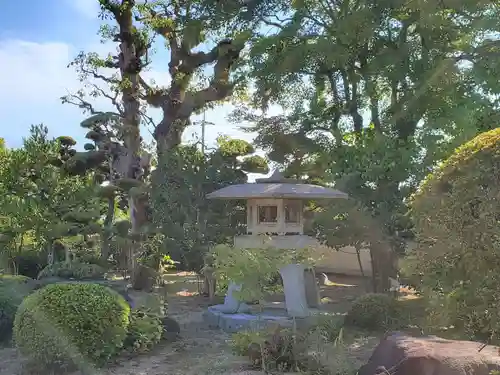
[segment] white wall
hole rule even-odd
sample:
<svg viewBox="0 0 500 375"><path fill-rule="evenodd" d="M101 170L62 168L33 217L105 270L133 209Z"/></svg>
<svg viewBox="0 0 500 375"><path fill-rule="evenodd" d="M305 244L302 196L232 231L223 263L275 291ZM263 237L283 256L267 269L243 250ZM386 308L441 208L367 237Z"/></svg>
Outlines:
<svg viewBox="0 0 500 375"><path fill-rule="evenodd" d="M253 235L243 235L234 238L234 246L237 248L257 248L274 247L280 249L315 248L318 260L316 266L317 272L328 272L356 276L361 275L355 247L345 247L338 250L322 245L314 238L306 235L272 236L272 237ZM365 276L372 276L371 258L369 249L362 249L360 256Z"/></svg>

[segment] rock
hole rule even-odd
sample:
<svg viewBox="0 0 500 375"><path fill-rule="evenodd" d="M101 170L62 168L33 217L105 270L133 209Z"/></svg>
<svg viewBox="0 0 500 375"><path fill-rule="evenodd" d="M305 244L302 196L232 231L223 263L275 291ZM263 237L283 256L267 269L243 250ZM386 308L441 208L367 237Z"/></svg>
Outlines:
<svg viewBox="0 0 500 375"><path fill-rule="evenodd" d="M482 344L477 342L448 340L434 336L420 337L413 337L397 331L386 335L375 349L367 364L361 367L358 373L360 375L373 375L389 373L395 375L490 375L491 371L500 370L500 364L499 347L487 346L479 353Z"/></svg>
<svg viewBox="0 0 500 375"><path fill-rule="evenodd" d="M180 335L180 326L178 322L173 319L169 317L164 317L163 319L162 317L163 333L163 339L170 342L175 341Z"/></svg>

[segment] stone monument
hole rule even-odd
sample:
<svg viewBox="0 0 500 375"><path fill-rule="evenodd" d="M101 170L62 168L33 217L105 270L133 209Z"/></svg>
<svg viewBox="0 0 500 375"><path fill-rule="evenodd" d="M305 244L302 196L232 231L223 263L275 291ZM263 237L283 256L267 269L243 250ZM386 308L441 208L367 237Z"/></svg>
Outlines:
<svg viewBox="0 0 500 375"><path fill-rule="evenodd" d="M309 200L346 199L347 194L334 189L304 183L299 180L284 178L277 169L269 178L257 179L255 183L232 185L208 194L207 199L218 199L247 200L247 234L233 238L235 251L244 248L263 248L263 251L294 249L314 248L318 243L315 238L304 234L304 221L303 212L304 202ZM300 264L289 264L279 270L283 282L286 312L281 314L276 309L265 311L257 317L249 313L250 308L247 304L240 302L233 296L233 292L241 289L240 285L230 284L225 300L223 305L211 306L205 315L210 325L219 327L229 331L236 331L243 328L249 328L249 322L277 321L285 324L294 318L298 319L307 318L320 306L319 290L313 268Z"/></svg>

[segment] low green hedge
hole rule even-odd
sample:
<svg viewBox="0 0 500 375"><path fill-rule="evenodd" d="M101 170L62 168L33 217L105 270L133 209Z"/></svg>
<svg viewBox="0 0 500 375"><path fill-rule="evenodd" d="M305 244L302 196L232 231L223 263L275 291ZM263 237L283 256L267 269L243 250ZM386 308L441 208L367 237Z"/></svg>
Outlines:
<svg viewBox="0 0 500 375"><path fill-rule="evenodd" d="M2 274L0 277L0 342L8 341L11 337L14 319L17 309L24 299L34 288L33 280L25 276Z"/></svg>
<svg viewBox="0 0 500 375"><path fill-rule="evenodd" d="M345 318L345 324L368 330L377 331L384 330L391 326L397 312L394 298L386 294L378 293L368 293L357 298L351 307Z"/></svg>
<svg viewBox="0 0 500 375"><path fill-rule="evenodd" d="M37 291L24 299L16 314L14 324L14 342L21 353L39 366L50 368L64 366L75 366L79 367L103 364L122 349L129 323L130 308L122 296L108 288L100 285L87 283L68 283L66 284L52 284Z"/></svg>
<svg viewBox="0 0 500 375"><path fill-rule="evenodd" d="M79 280L103 278L106 271L103 267L95 264L85 263L76 261L74 262L58 262L47 266L38 274L38 279L53 277L58 277L66 279L75 279Z"/></svg>

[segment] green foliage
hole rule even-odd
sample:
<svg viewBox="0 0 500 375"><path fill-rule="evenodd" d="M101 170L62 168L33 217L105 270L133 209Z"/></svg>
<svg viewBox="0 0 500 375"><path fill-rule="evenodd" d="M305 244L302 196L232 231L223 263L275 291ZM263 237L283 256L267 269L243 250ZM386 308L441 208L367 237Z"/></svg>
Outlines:
<svg viewBox="0 0 500 375"><path fill-rule="evenodd" d="M317 323L306 329L297 329L283 328L278 326L272 329L267 328L259 331L242 331L234 334L231 341L233 352L237 355L248 356L254 366L258 366L265 371L275 370L301 372L319 374L327 373L348 374L355 374L356 364L349 358L343 344L343 334L342 319L324 316L320 318Z"/></svg>
<svg viewBox="0 0 500 375"><path fill-rule="evenodd" d="M230 157L245 156L254 153L255 151L254 147L246 141L237 139L232 139L226 136L227 137L219 137L217 140L218 148L218 152L225 157Z"/></svg>
<svg viewBox="0 0 500 375"><path fill-rule="evenodd" d="M245 172L254 173L266 174L269 173L269 167L266 159L261 156L257 155L253 155L243 159L242 163L241 164L241 169L245 171Z"/></svg>
<svg viewBox="0 0 500 375"><path fill-rule="evenodd" d="M497 124L500 69L496 57L499 46L497 38L499 11L493 0L456 2L451 4L429 3L417 7L411 2L399 1L377 2L363 0L355 2L342 1L328 3L306 0L285 4L287 17L252 39L248 60L248 68L241 71L242 84L256 89L241 95L243 103L233 115L234 123L247 123L249 132L256 133L255 146L265 150L270 160L286 166L286 174L293 176L308 176L311 181L333 184L337 181L336 187L348 193L376 223L369 232L380 234L393 250L403 253L406 239L412 236L411 224L405 216L407 209L405 201L433 165L447 156L455 147ZM264 115L259 112L275 105L287 110L281 113ZM467 23L453 21L464 16Z"/></svg>
<svg viewBox="0 0 500 375"><path fill-rule="evenodd" d="M100 365L121 351L129 323L130 307L120 295L108 288L94 284L74 284L54 284L39 290L26 298L20 306L15 318L14 327L14 339L16 346L23 355L41 367L55 367L66 365L88 368L93 365Z"/></svg>
<svg viewBox="0 0 500 375"><path fill-rule="evenodd" d="M231 344L232 349L234 354L241 356L247 356L249 348L252 343L260 344L264 342L267 332L263 331L241 331L232 335Z"/></svg>
<svg viewBox="0 0 500 375"><path fill-rule="evenodd" d="M22 275L0 274L0 286L6 286L18 284L23 284L27 283L32 280L32 279L26 276Z"/></svg>
<svg viewBox="0 0 500 375"><path fill-rule="evenodd" d="M124 343L124 348L136 353L142 353L150 351L162 339L163 329L161 318L156 314L147 309L140 308L138 309L134 308L131 312L130 317L130 322L128 329L127 336Z"/></svg>
<svg viewBox="0 0 500 375"><path fill-rule="evenodd" d="M17 149L6 149L1 152L0 183L0 231L3 235L2 247L7 250L1 253L9 269L14 264L16 257L28 249L47 254L59 238L94 232L100 228L96 224L100 216L100 204L94 193L95 186L91 176L68 176L61 167L76 151L70 147L72 143L70 137L61 137L57 139L49 139L47 128L41 125L32 127L29 137L25 138L22 147ZM78 218L73 214L78 213Z"/></svg>
<svg viewBox="0 0 500 375"><path fill-rule="evenodd" d="M106 271L104 268L96 264L84 263L76 261L71 262L59 262L46 266L38 275L38 279L41 279L51 277L58 277L66 279L74 279L78 280L93 279L98 279L103 278Z"/></svg>
<svg viewBox="0 0 500 375"><path fill-rule="evenodd" d="M394 298L386 294L378 293L369 293L357 298L354 302L345 318L345 323L359 328L374 331L386 330L390 326L391 322L394 318L395 310L395 303Z"/></svg>
<svg viewBox="0 0 500 375"><path fill-rule="evenodd" d="M427 177L413 198L411 205L419 245L412 255L413 272L409 274L419 276L419 285L430 298L434 311L440 313L446 325L452 325L470 337L478 339L499 342L500 334L499 317L496 306L497 291L500 287L500 279L495 267L500 262L499 235L496 229L500 212L498 201L500 174L500 128L483 133L460 147L431 174Z"/></svg>
<svg viewBox="0 0 500 375"><path fill-rule="evenodd" d="M138 292L138 294L134 296L134 309L137 310L146 311L156 316L163 317L166 315L166 303L164 299L160 294L154 293Z"/></svg>
<svg viewBox="0 0 500 375"><path fill-rule="evenodd" d="M169 254L180 269L200 270L203 265L203 256L213 244L229 242L233 236L241 231L241 224L245 219L243 202L233 201L229 202L205 199L207 194L231 184L244 183L248 179L243 171L245 160L241 161L237 158L251 151L247 142L225 138L218 139L219 148L207 155L203 155L195 146L181 146L162 156L158 162L158 167L152 174L152 181L156 188L152 192L151 204L153 211L154 222L161 230L165 237L163 254ZM264 168L267 164L262 161L259 168Z"/></svg>
<svg viewBox="0 0 500 375"><path fill-rule="evenodd" d="M277 286L275 284L277 270L286 265L296 263L303 263L307 265L311 265L315 262L312 249L302 249L298 250L292 249L261 248L257 249L237 249L227 245L216 245L210 252L210 266L214 267L216 277L218 278L217 285L221 287L225 286L229 280L237 284L243 285L241 291L235 292L235 296L242 301L261 301L266 293L272 291L276 291Z"/></svg>
<svg viewBox="0 0 500 375"><path fill-rule="evenodd" d="M248 356L252 362L254 366L259 366L266 370L279 370L277 371L297 370L301 364L300 361L300 354L298 348L305 338L303 334L297 334L289 329L282 329L278 328L274 330L250 331L245 331L237 333L233 336L232 346L235 354Z"/></svg>
<svg viewBox="0 0 500 375"><path fill-rule="evenodd" d="M0 341L5 341L11 338L14 320L17 309L27 295L33 290L34 286L33 280L24 276L16 275L10 275L2 274L0 277Z"/></svg>
<svg viewBox="0 0 500 375"><path fill-rule="evenodd" d="M46 254L36 251L36 249L24 247L22 251L17 253L12 260L15 262L15 267L19 275L23 275L31 278L36 279L40 271L45 267L47 263L47 259ZM56 254L56 260L58 255Z"/></svg>

